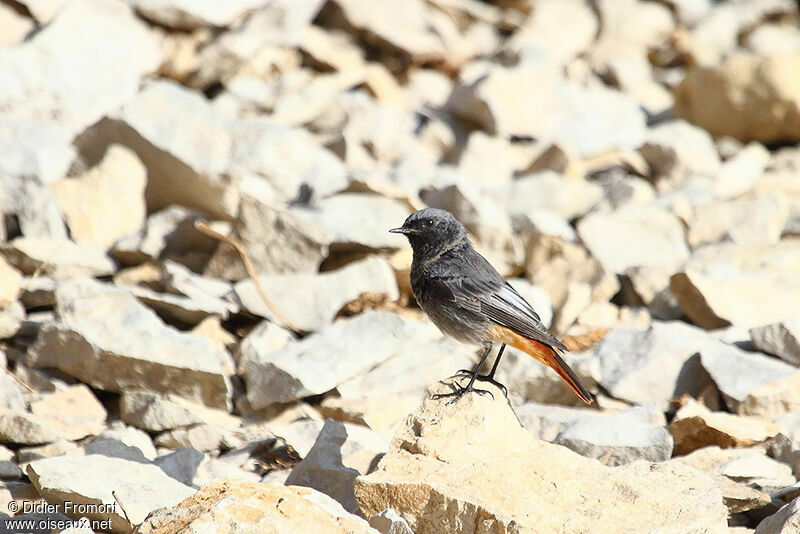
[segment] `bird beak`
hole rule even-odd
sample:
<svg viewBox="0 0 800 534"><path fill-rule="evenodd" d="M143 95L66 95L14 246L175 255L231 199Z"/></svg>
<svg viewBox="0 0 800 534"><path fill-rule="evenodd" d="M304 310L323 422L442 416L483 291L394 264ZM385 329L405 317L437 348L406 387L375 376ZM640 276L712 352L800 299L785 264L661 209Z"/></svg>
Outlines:
<svg viewBox="0 0 800 534"><path fill-rule="evenodd" d="M392 233L397 233L407 235L416 231L408 228L400 227L398 228L390 229L389 232Z"/></svg>

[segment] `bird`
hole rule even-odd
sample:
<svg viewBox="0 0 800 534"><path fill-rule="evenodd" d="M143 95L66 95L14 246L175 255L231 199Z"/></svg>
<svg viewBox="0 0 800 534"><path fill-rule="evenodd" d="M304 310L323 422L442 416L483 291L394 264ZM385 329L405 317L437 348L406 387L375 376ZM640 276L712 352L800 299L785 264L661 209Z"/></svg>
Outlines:
<svg viewBox="0 0 800 534"><path fill-rule="evenodd" d="M493 377L507 345L519 349L554 370L583 402L591 404L594 398L561 356L568 349L543 324L531 305L521 296L473 246L462 223L449 211L433 208L424 208L409 215L402 226L388 231L405 235L410 243L413 254L410 276L411 288L418 305L444 334L463 343L482 346L484 351L475 370L461 370L457 374L471 376L466 387L454 382L452 392L436 394L434 398L453 397L448 404L456 401L470 391L483 394L492 392L474 387L476 380L495 384L507 397L507 388ZM501 344L489 374L481 375L480 372L495 343Z"/></svg>

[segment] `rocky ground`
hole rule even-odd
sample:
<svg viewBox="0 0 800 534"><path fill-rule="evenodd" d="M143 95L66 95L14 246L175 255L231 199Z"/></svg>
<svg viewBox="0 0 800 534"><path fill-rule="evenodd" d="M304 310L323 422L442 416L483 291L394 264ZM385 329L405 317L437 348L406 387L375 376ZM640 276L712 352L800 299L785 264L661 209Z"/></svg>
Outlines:
<svg viewBox="0 0 800 534"><path fill-rule="evenodd" d="M88 517L67 532L347 532L439 534L449 532L724 533L800 533L800 13L790 0L243 0L196 2L164 0L1 0L0 5L0 349L0 516L63 522ZM510 396L468 396L452 406L430 399L456 370L474 365L476 350L445 339L414 305L408 285L410 251L404 238L386 232L423 205L450 209L466 224L476 245L538 310L544 321L574 349L567 359L599 401L584 408L552 371L511 349L498 370ZM234 246L246 248L255 280ZM67 503L95 506L84 513Z"/></svg>

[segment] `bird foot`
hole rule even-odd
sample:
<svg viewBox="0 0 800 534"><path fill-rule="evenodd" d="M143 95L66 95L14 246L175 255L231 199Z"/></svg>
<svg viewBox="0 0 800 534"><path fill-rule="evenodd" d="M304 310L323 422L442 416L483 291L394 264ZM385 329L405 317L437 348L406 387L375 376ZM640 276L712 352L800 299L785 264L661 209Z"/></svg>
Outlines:
<svg viewBox="0 0 800 534"><path fill-rule="evenodd" d="M507 388L503 384L498 381L496 381L492 375L479 375L475 376L477 381L488 382L494 385L500 389L503 393L506 398L508 397L508 393ZM461 369L454 375L457 376L464 375L471 376L475 371L465 369Z"/></svg>
<svg viewBox="0 0 800 534"><path fill-rule="evenodd" d="M465 387L460 385L458 382L453 382L449 385L454 388L454 391L447 393L434 394L431 398L435 400L453 397L445 405L449 405L457 401L462 397L469 392L474 392L482 395L485 394L489 394L494 400L494 396L490 391L472 387L471 384Z"/></svg>

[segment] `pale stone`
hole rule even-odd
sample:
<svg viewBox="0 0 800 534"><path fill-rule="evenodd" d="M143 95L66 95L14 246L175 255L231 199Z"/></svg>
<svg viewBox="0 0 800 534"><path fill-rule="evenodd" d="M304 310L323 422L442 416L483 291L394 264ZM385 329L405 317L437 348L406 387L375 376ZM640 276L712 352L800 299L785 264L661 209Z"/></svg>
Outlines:
<svg viewBox="0 0 800 534"><path fill-rule="evenodd" d="M264 4L264 0L237 0L224 2L188 0L128 0L130 5L136 9L139 14L152 21L161 25L180 30L189 30L204 26L225 27L230 25L238 19Z"/></svg>
<svg viewBox="0 0 800 534"><path fill-rule="evenodd" d="M694 323L708 329L718 328L732 324L748 327L754 327L781 321L796 314L796 304L800 296L800 281L793 273L796 265L800 264L800 239L782 239L778 244L757 246L730 244L709 245L696 250L683 269L671 278L670 287L681 308Z"/></svg>
<svg viewBox="0 0 800 534"><path fill-rule="evenodd" d="M129 532L133 526L142 522L150 512L157 508L173 505L194 493L192 489L174 480L157 467L127 460L98 455L61 457L38 460L28 465L27 473L39 493L49 501L76 518L82 515L77 510L71 513L64 506L65 500L76 504L102 503L107 511L85 514L88 518L100 521L109 518L112 532Z"/></svg>
<svg viewBox="0 0 800 534"><path fill-rule="evenodd" d="M36 272L66 277L81 275L101 276L110 274L115 271L115 264L105 253L103 249L88 245L79 245L72 241L65 238L49 238L19 237L9 242L0 244L0 251L5 257L7 261L25 274L30 275Z"/></svg>
<svg viewBox="0 0 800 534"><path fill-rule="evenodd" d="M252 407L258 409L279 402L286 402L326 392L344 381L358 375L404 350L403 344L397 341L411 339L423 327L417 323L387 312L370 311L351 319L340 320L323 330L281 350L260 355L256 358L248 360L240 371L247 385L247 397ZM344 353L350 354L347 358L336 356Z"/></svg>
<svg viewBox="0 0 800 534"><path fill-rule="evenodd" d="M748 353L732 345L718 344L699 349L701 364L716 385L729 409L735 412L752 392L763 386L773 383L778 380L796 374L797 369L780 360L755 353Z"/></svg>
<svg viewBox="0 0 800 534"><path fill-rule="evenodd" d="M611 272L621 273L629 267L646 266L660 266L677 269L688 259L689 253L685 240L683 227L677 217L666 211L650 206L641 206L629 205L610 213L594 212L581 219L577 228L581 238L595 257Z"/></svg>
<svg viewBox="0 0 800 534"><path fill-rule="evenodd" d="M162 396L152 392L145 391L125 390L120 400L120 415L123 421L139 428L153 432L204 423L211 424L235 426L239 424L238 419L224 411L206 407L169 394Z"/></svg>
<svg viewBox="0 0 800 534"><path fill-rule="evenodd" d="M96 0L75 0L65 4L52 21L31 39L19 46L0 49L0 69L4 80L0 85L0 111L6 118L53 123L63 130L72 137L101 118L135 93L142 78L154 72L161 62L161 52L157 41L124 3L116 1Z"/></svg>
<svg viewBox="0 0 800 534"><path fill-rule="evenodd" d="M106 250L119 238L138 229L144 222L146 214L144 192L147 180L146 170L135 154L128 149L118 145L111 145L100 164L79 178L63 180L52 185L58 204L64 215L69 226L72 238L78 243L92 245Z"/></svg>
<svg viewBox="0 0 800 534"><path fill-rule="evenodd" d="M37 342L28 353L28 363L35 367L55 367L95 387L117 392L133 387L159 392L170 392L205 405L226 409L230 403L231 383L224 370L225 362L231 359L222 346L213 344L203 338L181 332L167 326L153 313L125 291L84 279L61 282L57 290L59 320L43 327Z"/></svg>
<svg viewBox="0 0 800 534"><path fill-rule="evenodd" d="M775 355L787 362L800 367L800 318L797 318L756 328L750 330L751 338L754 346L761 351Z"/></svg>
<svg viewBox="0 0 800 534"><path fill-rule="evenodd" d="M235 285L234 290L244 309L254 314L281 323L271 309L274 305L280 314L301 330L309 332L316 331L331 323L338 312L344 305L365 293L385 294L390 302L399 297L394 271L386 261L377 257L370 257L364 260L352 263L340 269L323 273L318 275L300 274L267 275L258 277L271 302L268 307L258 293L252 280L242 280Z"/></svg>
<svg viewBox="0 0 800 534"><path fill-rule="evenodd" d="M169 508L165 508L153 514L135 530L135 534L153 534L178 528L187 534L200 534L228 529L236 531L259 532L266 534L277 534L283 532L313 532L337 534L379 534L365 520L348 513L334 500L311 488L265 484L228 479L212 482L200 489L196 494Z"/></svg>
<svg viewBox="0 0 800 534"><path fill-rule="evenodd" d="M61 438L75 440L83 438L89 435L101 433L105 428L104 424L96 419L78 416L61 416L41 415L3 410L0 414L0 443L8 443L22 445L34 445L54 442Z"/></svg>
<svg viewBox="0 0 800 534"><path fill-rule="evenodd" d="M499 390L491 387L494 396L468 395L452 405L446 405L444 400L427 399L398 431L389 450L373 473L356 479L355 496L363 514L370 517L387 508L394 508L417 534L423 534L468 528L500 532L590 530L600 533L664 528L689 532L693 531L724 532L726 528L726 510L714 481L701 473L683 466L637 462L618 468L605 467L595 460L583 458L563 448L536 440L522 428ZM449 392L450 387L438 383L431 392ZM477 478L464 477L465 469L482 475ZM537 506L530 507L529 495L537 495Z"/></svg>
<svg viewBox="0 0 800 534"><path fill-rule="evenodd" d="M77 416L90 418L103 422L107 419L107 411L90 389L82 384L77 384L44 396L40 399L30 403L30 410L33 414L40 415L63 416Z"/></svg>
<svg viewBox="0 0 800 534"><path fill-rule="evenodd" d="M767 57L745 54L730 57L720 65L697 68L689 72L676 90L675 114L698 125L713 135L729 135L744 141L755 140L765 143L800 140L800 102L797 96L800 92L800 81L795 74L800 68L800 53Z"/></svg>
<svg viewBox="0 0 800 534"><path fill-rule="evenodd" d="M675 441L675 455L685 455L697 449L714 445L724 448L751 446L763 442L775 436L779 431L779 425L754 417L739 416L722 412L714 412L693 401L680 408L668 428Z"/></svg>

